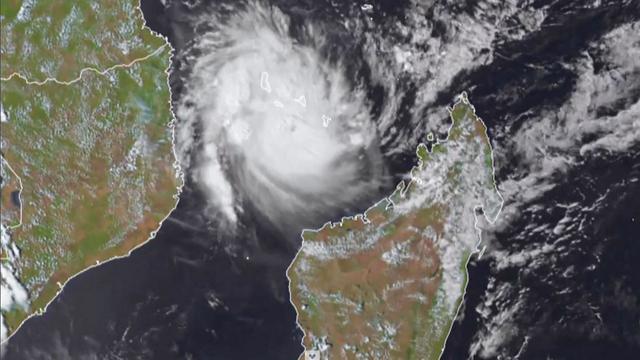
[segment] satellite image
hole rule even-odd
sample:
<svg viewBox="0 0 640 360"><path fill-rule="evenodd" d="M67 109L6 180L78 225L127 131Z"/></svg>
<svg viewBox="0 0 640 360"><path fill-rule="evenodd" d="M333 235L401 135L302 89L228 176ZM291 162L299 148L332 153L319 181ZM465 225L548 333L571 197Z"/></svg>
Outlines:
<svg viewBox="0 0 640 360"><path fill-rule="evenodd" d="M175 360L494 359L501 360L638 359L640 355L640 1L634 0L40 0L0 0L0 359L5 360Z"/></svg>

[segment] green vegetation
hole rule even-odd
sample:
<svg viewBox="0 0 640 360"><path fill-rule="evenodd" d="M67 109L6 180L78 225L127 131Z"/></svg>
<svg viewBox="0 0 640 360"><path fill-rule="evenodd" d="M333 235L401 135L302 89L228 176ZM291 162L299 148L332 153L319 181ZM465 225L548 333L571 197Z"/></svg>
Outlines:
<svg viewBox="0 0 640 360"><path fill-rule="evenodd" d="M485 164L488 168L489 167L493 168L493 157L492 152L489 148L484 154Z"/></svg>
<svg viewBox="0 0 640 360"><path fill-rule="evenodd" d="M166 70L169 65L170 50L163 41L144 28L137 1L38 1L30 8L21 6L20 1L2 0L1 56L2 90L0 99L9 121L2 124L3 156L22 179L23 224L11 231L11 241L21 249L20 258L12 265L31 297L27 311L16 307L3 315L10 333L28 316L45 307L69 278L90 266L116 256L124 255L147 239L175 204L176 187L180 186L174 165L171 130L168 126L171 120ZM42 81L53 76L57 81Z"/></svg>
<svg viewBox="0 0 640 360"><path fill-rule="evenodd" d="M143 21L138 9L138 1L131 0L79 1L64 1L46 0L32 1L33 6L24 6L28 1L12 0L1 0L2 26L0 32L2 61L0 65L0 73L3 79L15 71L33 81L40 81L50 77L62 81L68 81L77 77L81 69L90 67L102 70L115 65L128 63L135 59L146 56L165 44L164 41L143 27Z"/></svg>
<svg viewBox="0 0 640 360"><path fill-rule="evenodd" d="M446 141L434 145L430 153L424 145L418 146L416 153L421 163L411 171L412 179L406 186L400 184L387 200L377 204L365 213L370 221L366 223L355 217L320 229L311 237L304 236L301 250L289 270L291 297L298 312L298 320L305 333L303 344L307 350L320 351L320 359L353 359L364 358L387 359L439 359L467 284L466 266L478 239L473 220L464 216L474 216L474 207L499 199L492 176L493 168L478 151L492 153L484 126L475 115L464 94L451 111L452 124ZM328 348L317 346L325 338L331 344ZM395 202L393 207L384 206L389 200ZM313 306L301 306L309 303L310 298L314 299ZM442 261L456 261L452 264L443 264Z"/></svg>

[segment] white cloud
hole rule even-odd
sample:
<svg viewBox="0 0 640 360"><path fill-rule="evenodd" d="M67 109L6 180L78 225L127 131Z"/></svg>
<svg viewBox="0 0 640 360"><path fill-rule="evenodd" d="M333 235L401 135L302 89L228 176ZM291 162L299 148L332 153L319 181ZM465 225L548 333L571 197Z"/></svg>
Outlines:
<svg viewBox="0 0 640 360"><path fill-rule="evenodd" d="M288 18L276 9L254 5L226 20L217 19L210 13L200 19L211 23L217 29L199 37L195 43L201 54L194 60L192 74L187 81L186 92L177 105L178 127L177 143L183 163L191 165L195 179L230 221L235 221L241 199L248 199L275 223L326 208L349 205L357 198L369 195L378 183L383 168L380 155L375 144L376 129L369 116L369 106L363 89L351 86L345 77L343 66L329 63L320 56L314 44L299 44L288 35ZM306 30L313 41L322 42L323 34L310 26ZM193 143L195 129L202 129L202 142ZM371 176L362 180L362 170L369 168Z"/></svg>
<svg viewBox="0 0 640 360"><path fill-rule="evenodd" d="M27 291L19 281L14 272L11 262L16 260L19 253L15 247L11 245L9 233L4 225L0 225L0 244L2 248L2 253L7 254L7 258L0 260L0 314L4 312L8 311L16 307L27 309L29 305L29 299ZM3 317L0 315L0 342L4 340L8 334Z"/></svg>

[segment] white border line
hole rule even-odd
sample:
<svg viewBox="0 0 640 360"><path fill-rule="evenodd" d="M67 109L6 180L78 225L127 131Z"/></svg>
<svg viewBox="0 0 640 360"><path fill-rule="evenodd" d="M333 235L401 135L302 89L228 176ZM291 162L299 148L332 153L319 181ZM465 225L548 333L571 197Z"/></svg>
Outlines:
<svg viewBox="0 0 640 360"><path fill-rule="evenodd" d="M5 227L8 229L13 229L17 228L21 226L23 222L23 204L21 196L22 196L23 186L22 180L11 166L7 159L4 156L0 155L0 161L3 161L12 174L17 178L19 186L18 200L19 202L19 220L18 224ZM0 260L5 260L4 258L0 258Z"/></svg>
<svg viewBox="0 0 640 360"><path fill-rule="evenodd" d="M9 80L13 77L18 77L27 82L27 84L41 86L48 82L54 82L63 85L69 85L80 80L84 72L89 71L95 72L101 75L105 75L110 71L119 68L129 68L138 62L143 61L159 53L168 46L170 49L169 61L164 72L166 76L166 84L169 91L169 95L168 104L172 118L166 126L171 130L172 138L172 151L174 158L173 166L175 170L175 175L180 179L180 183L176 188L176 193L174 194L175 202L173 208L168 211L166 216L161 220L155 230L152 231L147 239L133 248L129 250L127 254L112 257L104 261L88 267L68 278L64 283L60 285L57 294L41 309L39 309L21 321L20 325L14 329L10 335L0 343L0 352L8 342L22 327L29 319L44 314L48 308L57 298L62 292L67 283L83 273L101 265L119 259L129 257L133 251L143 246L155 237L163 224L177 207L181 194L185 184L185 174L179 162L175 144L176 134L175 128L176 118L172 103L173 96L169 80L171 72L172 60L174 56L175 50L166 37L149 28L146 24L142 10L140 1L138 0L136 8L143 23L141 28L149 31L155 36L164 40L165 44L160 47L150 54L144 57L136 59L129 63L125 64L119 64L112 66L105 70L101 71L91 68L82 69L79 76L69 82L60 81L51 78L41 81L29 81L19 74L15 72L6 78L1 78L0 80L4 81Z"/></svg>
<svg viewBox="0 0 640 360"><path fill-rule="evenodd" d="M129 68L137 63L148 59L159 53L163 49L168 45L165 44L144 57L134 59L127 63L114 65L103 70L99 70L95 68L91 67L81 69L79 75L74 79L67 81L61 81L55 78L47 78L41 81L35 81L29 80L24 76L17 72L12 73L7 77L0 78L0 81L9 81L13 78L16 77L26 82L27 85L31 85L42 86L50 82L60 85L71 85L81 80L85 72L93 72L100 75L104 75L113 70L119 68Z"/></svg>

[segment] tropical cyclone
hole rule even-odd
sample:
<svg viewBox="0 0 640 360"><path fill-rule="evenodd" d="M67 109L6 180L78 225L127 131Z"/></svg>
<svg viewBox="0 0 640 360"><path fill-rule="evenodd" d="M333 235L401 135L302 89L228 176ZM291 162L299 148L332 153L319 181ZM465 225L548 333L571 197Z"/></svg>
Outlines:
<svg viewBox="0 0 640 360"><path fill-rule="evenodd" d="M288 271L292 301L298 313L298 321L304 333L305 358L313 359L439 359L467 284L466 264L476 250L480 239L479 212L491 223L497 218L504 202L495 185L492 151L484 124L475 114L474 108L463 93L450 111L452 123L445 140L435 143L430 150L422 143L417 150L419 163L411 172L411 179L398 185L394 192L371 207L364 214L344 219L338 223L327 223L320 230L304 230L302 247Z"/></svg>
<svg viewBox="0 0 640 360"><path fill-rule="evenodd" d="M302 26L277 7L251 1L235 12L219 11L199 11L194 20L209 30L198 36L183 50L178 52L175 60L185 68L185 85L176 98L176 148L182 164L189 172L189 176L204 191L216 212L208 216L237 228L249 214L247 204L256 209L289 238L298 236L302 224L319 224L330 218L336 209L350 209L361 203L369 203L380 197L377 189L386 185L386 169L379 145L379 130L370 110L372 104L367 95L366 84L360 79L351 78L340 53L333 62L325 54L335 50L328 37L330 33L325 24L310 21Z"/></svg>

